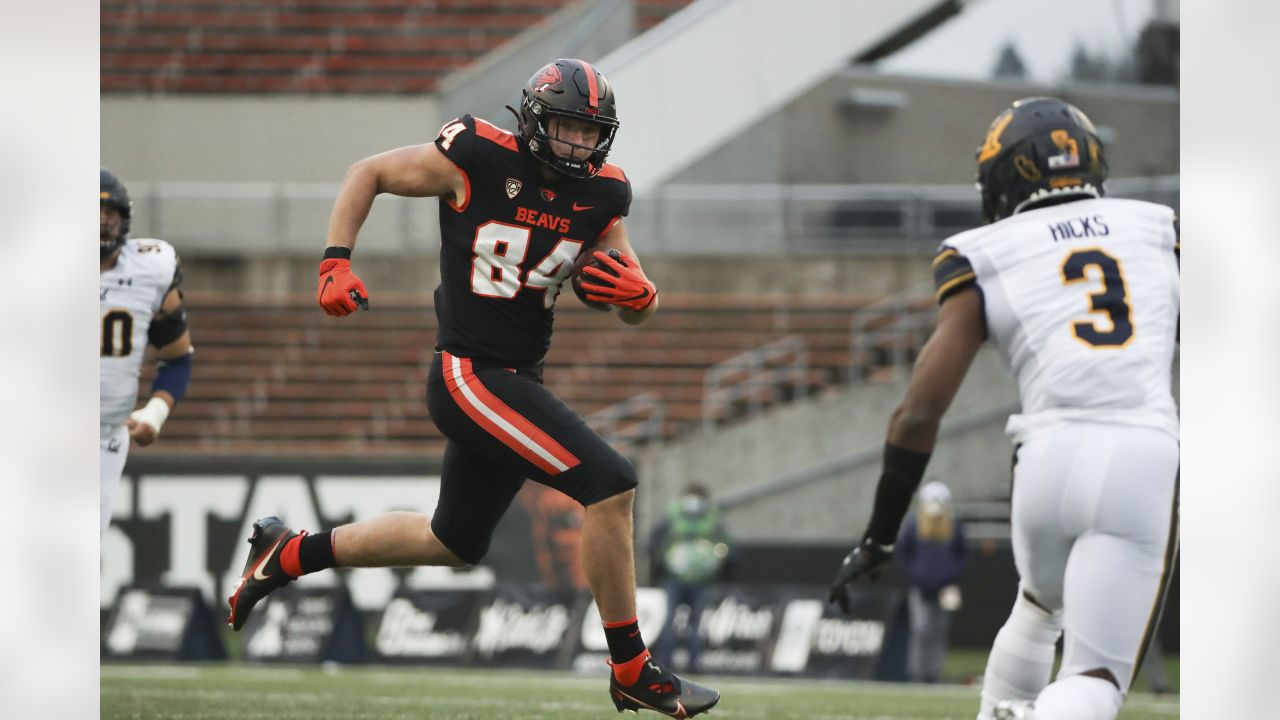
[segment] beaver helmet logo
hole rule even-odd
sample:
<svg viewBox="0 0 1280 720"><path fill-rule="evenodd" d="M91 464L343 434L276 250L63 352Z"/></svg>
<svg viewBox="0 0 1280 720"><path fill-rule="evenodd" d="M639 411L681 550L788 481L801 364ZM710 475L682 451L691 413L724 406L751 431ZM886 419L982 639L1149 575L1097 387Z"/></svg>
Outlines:
<svg viewBox="0 0 1280 720"><path fill-rule="evenodd" d="M522 181L515 178L507 178L505 184L505 190L509 199L514 199L518 195L522 188Z"/></svg>
<svg viewBox="0 0 1280 720"><path fill-rule="evenodd" d="M560 85L562 81L562 75L560 70L556 64L549 64L542 69L534 79L532 84L534 91L539 93L549 88Z"/></svg>

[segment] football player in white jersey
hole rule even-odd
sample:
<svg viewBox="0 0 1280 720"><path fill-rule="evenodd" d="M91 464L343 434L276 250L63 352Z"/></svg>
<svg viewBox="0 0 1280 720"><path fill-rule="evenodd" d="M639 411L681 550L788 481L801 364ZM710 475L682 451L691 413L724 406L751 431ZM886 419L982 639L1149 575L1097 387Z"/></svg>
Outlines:
<svg viewBox="0 0 1280 720"><path fill-rule="evenodd" d="M933 263L940 308L935 331L919 355L906 394L890 420L872 516L861 541L844 560L831 587L831 600L847 608L847 583L874 572L890 559L899 527L935 445L939 424L982 342L991 341L1018 382L1022 408L1006 425L1015 445L1011 529L1020 584L1011 615L998 634L987 663L978 719L1110 720L1116 717L1160 616L1178 539L1179 422L1172 392L1172 366L1179 320L1179 248L1174 211L1161 205L1102 197L1107 165L1094 125L1076 107L1051 97L1017 101L994 120L978 153L978 178L986 226L946 239ZM1049 683L1058 635L1065 634L1062 665L1053 684Z"/></svg>
<svg viewBox="0 0 1280 720"><path fill-rule="evenodd" d="M173 406L184 395L190 378L193 350L179 286L182 278L181 262L172 246L159 239L127 239L132 208L126 187L104 167L100 172L100 537L109 525L114 497L131 442L144 446L154 443ZM157 348L158 367L149 401L141 408L134 411L143 356L148 343Z"/></svg>

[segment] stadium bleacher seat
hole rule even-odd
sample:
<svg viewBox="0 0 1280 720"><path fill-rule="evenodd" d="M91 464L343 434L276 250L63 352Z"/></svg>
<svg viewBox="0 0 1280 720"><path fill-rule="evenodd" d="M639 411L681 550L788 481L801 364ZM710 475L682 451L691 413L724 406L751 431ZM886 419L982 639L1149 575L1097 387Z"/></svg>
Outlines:
<svg viewBox="0 0 1280 720"><path fill-rule="evenodd" d="M103 93L154 92L209 93L428 93L435 90L442 79L554 14L573 0L436 0L420 4L383 0L264 0L252 3L237 1L213 4L207 0L153 0L144 3L104 0L100 11L101 89ZM637 30L646 30L687 4L691 0L640 0L636 5Z"/></svg>
<svg viewBox="0 0 1280 720"><path fill-rule="evenodd" d="M428 295L379 295L376 311L343 319L324 316L309 295L270 299L192 290L187 294L198 361L188 395L165 426L164 442L143 452L239 454L439 454L445 442L431 422L425 404L425 381L434 352L436 322ZM875 298L841 297L766 299L750 296L703 296L665 294L662 313L643 326L630 327L572 302L561 303L545 374L546 385L583 417L648 391L658 394L664 408L664 434L668 436L703 422L703 384L708 367L788 335L803 337L809 356L803 391L810 393L848 378L850 363L850 317ZM789 400L788 392L767 388L764 404ZM140 396L148 395L153 363L145 361Z"/></svg>

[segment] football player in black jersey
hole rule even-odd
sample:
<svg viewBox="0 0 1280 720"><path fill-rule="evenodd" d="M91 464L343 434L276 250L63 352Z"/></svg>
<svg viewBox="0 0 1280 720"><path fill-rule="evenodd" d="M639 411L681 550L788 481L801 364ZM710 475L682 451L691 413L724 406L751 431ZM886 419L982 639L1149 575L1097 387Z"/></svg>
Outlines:
<svg viewBox="0 0 1280 720"><path fill-rule="evenodd" d="M541 68L524 87L517 135L467 114L444 125L433 143L395 149L357 162L349 171L333 209L320 275L319 303L329 315L346 316L368 302L368 292L349 267L355 240L377 194L440 198L441 281L434 294L439 331L427 389L429 414L448 440L444 456L439 503L432 518L404 511L337 528L327 535L309 536L272 517L256 521L251 553L231 602L230 624L239 629L258 600L300 575L336 566L359 567L475 564L486 554L494 528L527 477L563 492L585 506L581 553L584 571L603 620L613 668L609 691L618 710L646 708L677 718L693 716L717 704L719 693L678 677L655 663L641 638L636 616L632 507L637 480L634 468L542 384L542 360L550 344L554 304L580 253L592 253L597 267L585 267L587 300L609 305L623 323L642 323L658 309L657 291L637 262L622 219L629 211L632 190L622 170L605 162L619 126L613 89L601 73L584 60L560 59Z"/></svg>

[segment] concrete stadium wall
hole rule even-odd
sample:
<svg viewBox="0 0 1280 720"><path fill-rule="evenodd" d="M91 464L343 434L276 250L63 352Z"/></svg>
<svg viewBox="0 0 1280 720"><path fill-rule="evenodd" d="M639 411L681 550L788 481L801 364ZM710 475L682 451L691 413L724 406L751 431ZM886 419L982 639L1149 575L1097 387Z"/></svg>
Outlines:
<svg viewBox="0 0 1280 720"><path fill-rule="evenodd" d="M1100 128L1113 178L1179 173L1179 95L1175 89L1147 86L1048 86L1014 82L977 82L882 75L870 69L854 68L837 73L776 112L705 155L671 181L685 183L749 182L772 183L901 183L944 184L972 182L975 172L974 154L994 116L1018 98L1053 94L1079 106Z"/></svg>
<svg viewBox="0 0 1280 720"><path fill-rule="evenodd" d="M887 421L906 388L905 374L894 382L841 387L811 401L779 407L757 418L713 432L689 433L676 441L644 449L636 458L641 483L637 498L637 528L646 529L688 482L696 480L708 486L714 498L749 488L794 472L819 465L855 451L882 446ZM878 460L794 491L760 499L727 511L728 528L738 537L755 541L844 541L861 532L870 514L879 467ZM1004 420L999 418L959 436L941 440L932 458L925 478L944 480L952 489L958 502L1008 499L1012 445L1004 433ZM995 410L1017 401L1017 389L991 348L981 350L942 427L970 415Z"/></svg>
<svg viewBox="0 0 1280 720"><path fill-rule="evenodd" d="M359 159L395 147L432 141L444 120L435 97L244 96L108 95L101 99L101 161L129 184L172 181L241 182L340 182L349 166Z"/></svg>
<svg viewBox="0 0 1280 720"><path fill-rule="evenodd" d="M1020 83L983 83L880 75L872 70L854 69L841 71L703 156L672 182L859 183L969 183L974 175L973 153L995 113L1019 97L1053 93L1079 105L1101 128L1114 178L1179 173L1179 97L1175 89L1134 86L1039 86ZM385 97L111 96L101 99L102 162L130 182L201 181L339 182L352 162L387 148L431 141L444 119L477 108L442 107L437 97ZM850 96L861 97L871 105L849 105ZM876 102L902 105L876 108Z"/></svg>

